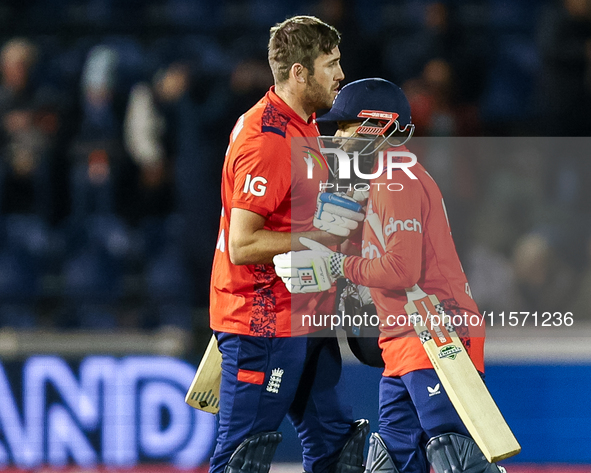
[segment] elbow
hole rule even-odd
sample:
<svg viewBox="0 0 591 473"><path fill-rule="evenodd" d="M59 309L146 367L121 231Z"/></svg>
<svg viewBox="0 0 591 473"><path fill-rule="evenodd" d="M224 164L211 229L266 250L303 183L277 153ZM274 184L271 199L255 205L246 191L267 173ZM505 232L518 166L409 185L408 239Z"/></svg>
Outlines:
<svg viewBox="0 0 591 473"><path fill-rule="evenodd" d="M237 265L244 265L253 264L257 263L253 259L251 252L247 244L239 239L234 239L230 238L228 245L229 257L232 264Z"/></svg>
<svg viewBox="0 0 591 473"><path fill-rule="evenodd" d="M242 264L242 260L236 256L236 254L230 250L229 254L230 262L234 265L240 265Z"/></svg>
<svg viewBox="0 0 591 473"><path fill-rule="evenodd" d="M420 276L420 268L405 268L401 273L400 281L400 285L406 288L410 288L417 284L419 280Z"/></svg>
<svg viewBox="0 0 591 473"><path fill-rule="evenodd" d="M231 250L230 253L230 260L233 265L244 265L249 264L248 260L239 252L234 254Z"/></svg>
<svg viewBox="0 0 591 473"><path fill-rule="evenodd" d="M409 261L410 258L404 258L398 254L388 253L382 259L381 267L383 268L383 288L390 290L399 290L413 287L420 280L422 267L421 260L417 260Z"/></svg>
<svg viewBox="0 0 591 473"><path fill-rule="evenodd" d="M230 260L233 265L241 265L250 264L247 260L246 253L242 247L238 245L230 243L229 246L229 256Z"/></svg>

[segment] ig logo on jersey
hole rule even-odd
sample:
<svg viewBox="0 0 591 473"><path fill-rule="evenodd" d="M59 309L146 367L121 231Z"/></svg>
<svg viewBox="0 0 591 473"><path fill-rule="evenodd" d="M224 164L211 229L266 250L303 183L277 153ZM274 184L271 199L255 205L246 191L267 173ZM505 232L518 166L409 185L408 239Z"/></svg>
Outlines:
<svg viewBox="0 0 591 473"><path fill-rule="evenodd" d="M266 191L266 185L268 181L263 177L259 176L252 178L251 174L247 174L243 190L243 193L250 193L254 195L259 197L264 195Z"/></svg>

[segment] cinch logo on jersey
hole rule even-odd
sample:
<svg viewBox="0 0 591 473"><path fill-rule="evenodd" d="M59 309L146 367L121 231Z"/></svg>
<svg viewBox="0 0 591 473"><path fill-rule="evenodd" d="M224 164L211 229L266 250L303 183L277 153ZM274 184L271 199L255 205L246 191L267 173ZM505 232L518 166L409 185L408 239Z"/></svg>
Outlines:
<svg viewBox="0 0 591 473"><path fill-rule="evenodd" d="M362 256L363 258L372 259L381 257L381 254L378 247L369 241L366 243L364 239L362 242Z"/></svg>
<svg viewBox="0 0 591 473"><path fill-rule="evenodd" d="M421 224L418 220L414 219L400 220L395 220L392 218L389 219L389 224L385 226L384 232L386 236L388 236L398 231L406 231L422 233L422 228Z"/></svg>
<svg viewBox="0 0 591 473"><path fill-rule="evenodd" d="M323 155L327 153L336 155L338 163L338 179L351 179L351 160L353 163L353 170L356 176L362 179L372 180L378 177L384 172L384 151L378 152L378 166L376 172L367 174L360 171L359 166L359 154L356 150L351 158L347 152L339 148L319 148ZM411 179L415 180L418 178L408 169L417 163L417 158L415 154L407 151L402 151L388 150L386 154L386 160L387 178L392 180L392 172L396 169L400 169ZM401 163L399 158L404 158L411 159Z"/></svg>
<svg viewBox="0 0 591 473"><path fill-rule="evenodd" d="M252 178L251 174L247 174L243 190L243 193L251 193L255 196L259 197L264 195L266 191L266 186L263 184L267 184L268 181L263 177L259 176Z"/></svg>

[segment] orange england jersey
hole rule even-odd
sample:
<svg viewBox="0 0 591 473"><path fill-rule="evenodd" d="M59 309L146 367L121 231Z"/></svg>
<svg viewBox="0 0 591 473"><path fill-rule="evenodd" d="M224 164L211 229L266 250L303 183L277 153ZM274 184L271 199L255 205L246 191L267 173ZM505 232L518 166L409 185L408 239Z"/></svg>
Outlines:
<svg viewBox="0 0 591 473"><path fill-rule="evenodd" d="M303 314L332 314L334 302L334 290L326 293L291 295L275 272L273 264L233 265L228 252L228 235L232 208L246 209L266 218L265 229L282 232L299 232L316 230L312 224L320 182L328 180L328 168L316 165L309 171L305 158L309 148L317 149L318 128L313 117L307 123L276 94L273 87L264 97L238 120L231 135L222 174L222 212L212 272L210 295L210 324L212 329L223 332L266 337L285 337L305 333L309 329L299 329Z"/></svg>
<svg viewBox="0 0 591 473"><path fill-rule="evenodd" d="M362 256L349 256L344 261L345 276L355 283L368 286L382 324L380 341L386 366L383 376L401 376L409 372L433 367L430 362L413 327L407 324L398 325L406 319L404 305L408 302L405 290L417 284L425 293L436 295L448 314L459 315L454 321L464 321L472 315L467 324L455 328L478 370L484 372L484 325L476 304L473 299L452 238L444 202L438 186L420 163L408 168L418 179L412 179L402 170L394 169L389 180L385 171L371 183L367 214L376 213L382 226L378 231L386 246L385 251L374 230L366 219L363 229Z"/></svg>

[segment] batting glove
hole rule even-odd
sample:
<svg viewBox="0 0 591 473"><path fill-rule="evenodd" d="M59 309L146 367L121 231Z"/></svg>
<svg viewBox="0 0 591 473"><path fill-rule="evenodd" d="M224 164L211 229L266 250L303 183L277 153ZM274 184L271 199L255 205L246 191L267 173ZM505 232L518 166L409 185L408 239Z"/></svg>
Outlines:
<svg viewBox="0 0 591 473"><path fill-rule="evenodd" d="M313 240L302 237L299 242L310 250L294 251L277 255L273 259L277 275L281 277L289 292L294 294L303 293L314 293L329 290L337 278L344 276L343 266L346 255L334 252L325 246Z"/></svg>
<svg viewBox="0 0 591 473"><path fill-rule="evenodd" d="M318 195L316 210L314 217L313 223L316 228L341 237L348 237L352 231L358 227L359 223L363 221L365 217L365 213L362 206L354 199L342 193L331 193L323 192Z"/></svg>

